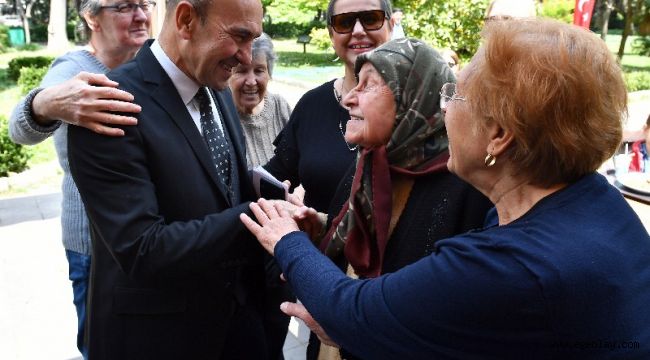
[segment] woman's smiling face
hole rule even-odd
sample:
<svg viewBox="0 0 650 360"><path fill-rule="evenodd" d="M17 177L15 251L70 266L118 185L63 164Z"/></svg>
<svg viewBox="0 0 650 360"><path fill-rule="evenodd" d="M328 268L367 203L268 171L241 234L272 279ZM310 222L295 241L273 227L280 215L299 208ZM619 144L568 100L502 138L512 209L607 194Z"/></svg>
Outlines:
<svg viewBox="0 0 650 360"><path fill-rule="evenodd" d="M336 54L350 69L354 69L354 64L358 55L367 52L376 48L382 44L390 40L391 34L391 30L389 20L384 20L384 24L380 29L367 32L357 20L351 33L341 34L334 31L330 28L330 37ZM371 10L381 10L381 5L379 0L337 0L334 6L334 15Z"/></svg>
<svg viewBox="0 0 650 360"><path fill-rule="evenodd" d="M229 82L230 87L232 91L235 103L239 112L243 114L252 114L255 107L262 102L266 94L268 83L271 78L269 72L266 57L262 52L253 59L252 64L240 64L233 70L233 74Z"/></svg>
<svg viewBox="0 0 650 360"><path fill-rule="evenodd" d="M351 117L346 126L345 138L348 143L355 143L367 148L386 145L391 137L395 123L396 115L396 105L394 95L384 80L371 63L367 62L361 67L359 74L359 83L343 100L343 104L348 108Z"/></svg>

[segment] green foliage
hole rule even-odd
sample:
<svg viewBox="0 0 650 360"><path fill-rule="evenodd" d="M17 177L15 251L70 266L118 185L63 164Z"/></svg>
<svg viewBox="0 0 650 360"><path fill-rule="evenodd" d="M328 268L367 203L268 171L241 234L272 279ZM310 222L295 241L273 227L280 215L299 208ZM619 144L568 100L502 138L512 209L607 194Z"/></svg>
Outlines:
<svg viewBox="0 0 650 360"><path fill-rule="evenodd" d="M43 23L39 24L30 25L30 31L31 41L35 42L39 42L43 43L47 42L48 35L47 24L41 24Z"/></svg>
<svg viewBox="0 0 650 360"><path fill-rule="evenodd" d="M0 91L2 91L13 86L15 86L15 82L11 81L8 79L7 70L6 68L0 68Z"/></svg>
<svg viewBox="0 0 650 360"><path fill-rule="evenodd" d="M278 58L276 64L280 66L288 67L313 66L332 66L337 56L332 53L309 53L280 51L276 52Z"/></svg>
<svg viewBox="0 0 650 360"><path fill-rule="evenodd" d="M324 20L322 16L326 9L329 1L327 0L273 0L266 8L266 17L274 23L277 22L284 22L298 24L306 24L313 20Z"/></svg>
<svg viewBox="0 0 650 360"><path fill-rule="evenodd" d="M573 15L575 4L575 0L545 0L541 7L541 11L540 16L552 18L569 24L573 23Z"/></svg>
<svg viewBox="0 0 650 360"><path fill-rule="evenodd" d="M76 38L77 22L75 21L68 21L66 24L66 35L69 40L75 40Z"/></svg>
<svg viewBox="0 0 650 360"><path fill-rule="evenodd" d="M8 31L9 33L9 29L8 27L4 25L0 25L0 53L5 53L10 46L9 37Z"/></svg>
<svg viewBox="0 0 650 360"><path fill-rule="evenodd" d="M25 68L20 68L20 76L17 82L21 89L21 94L26 95L30 91L40 85L41 81L47 72L49 67L29 67Z"/></svg>
<svg viewBox="0 0 650 360"><path fill-rule="evenodd" d="M17 81L20 75L20 69L26 67L48 67L53 62L54 58L50 56L38 56L34 57L17 57L9 61L8 68L8 75L11 80Z"/></svg>
<svg viewBox="0 0 650 360"><path fill-rule="evenodd" d="M8 121L5 116L0 116L0 176L7 176L9 172L20 172L27 168L27 162L31 156L27 149L21 145L13 143L9 137L8 130Z"/></svg>
<svg viewBox="0 0 650 360"><path fill-rule="evenodd" d="M426 0L401 1L399 4L405 8L405 19L403 23L407 36L419 38L438 48L449 48L455 50L462 58L467 58L473 55L478 48L480 39L480 31L483 25L483 20L488 0L452 0L448 1Z"/></svg>
<svg viewBox="0 0 650 360"><path fill-rule="evenodd" d="M646 90L650 89L650 71L635 71L629 72L624 73L624 77L628 92L632 92L642 90Z"/></svg>
<svg viewBox="0 0 650 360"><path fill-rule="evenodd" d="M48 40L48 23L39 23L35 24L31 21L30 30L31 41L34 42L46 43ZM67 38L73 40L75 39L76 21L68 21L66 24L66 28Z"/></svg>
<svg viewBox="0 0 650 360"><path fill-rule="evenodd" d="M296 38L300 35L308 33L309 29L306 24L297 24L286 22L281 22L279 23L272 23L264 24L263 28L266 33L273 38Z"/></svg>
<svg viewBox="0 0 650 360"><path fill-rule="evenodd" d="M18 47L18 50L23 51L35 51L40 50L44 47L43 46L37 43L33 42L31 43L22 45Z"/></svg>
<svg viewBox="0 0 650 360"><path fill-rule="evenodd" d="M633 47L632 47L634 52L639 55L650 56L650 36L646 36L644 37L640 37L636 39L633 43Z"/></svg>
<svg viewBox="0 0 650 360"><path fill-rule="evenodd" d="M312 28L325 28L325 22L315 20L310 22L302 23L281 22L273 23L264 23L263 27L264 31L273 38L296 38L301 35L309 34Z"/></svg>
<svg viewBox="0 0 650 360"><path fill-rule="evenodd" d="M324 14L329 0L274 0L272 1L264 1L266 12L263 25L264 31L274 38L295 38L300 35L304 35L309 34L312 28L325 28L325 23Z"/></svg>
<svg viewBox="0 0 650 360"><path fill-rule="evenodd" d="M331 42L327 28L313 28L310 33L311 39L311 43L319 49L321 50L325 50L331 47Z"/></svg>

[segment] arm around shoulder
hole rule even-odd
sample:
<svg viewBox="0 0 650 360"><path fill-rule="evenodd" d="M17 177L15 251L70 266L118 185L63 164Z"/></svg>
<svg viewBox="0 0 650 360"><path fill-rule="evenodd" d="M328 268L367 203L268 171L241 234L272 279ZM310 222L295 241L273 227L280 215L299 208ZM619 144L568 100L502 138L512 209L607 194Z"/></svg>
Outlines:
<svg viewBox="0 0 650 360"><path fill-rule="evenodd" d="M32 113L32 101L44 88L35 88L26 95L15 107L11 115L9 122L9 134L12 141L19 144L28 145L33 145L43 141L53 134L56 129L60 126L61 121L49 121L48 124L42 124L36 121Z"/></svg>

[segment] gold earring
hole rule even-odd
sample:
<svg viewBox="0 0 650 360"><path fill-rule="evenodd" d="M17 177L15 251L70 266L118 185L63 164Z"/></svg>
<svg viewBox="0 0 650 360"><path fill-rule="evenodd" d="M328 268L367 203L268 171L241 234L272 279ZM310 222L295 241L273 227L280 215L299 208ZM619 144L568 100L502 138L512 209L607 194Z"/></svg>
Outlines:
<svg viewBox="0 0 650 360"><path fill-rule="evenodd" d="M490 153L488 153L484 160L485 165L488 167L492 167L496 162L496 157Z"/></svg>

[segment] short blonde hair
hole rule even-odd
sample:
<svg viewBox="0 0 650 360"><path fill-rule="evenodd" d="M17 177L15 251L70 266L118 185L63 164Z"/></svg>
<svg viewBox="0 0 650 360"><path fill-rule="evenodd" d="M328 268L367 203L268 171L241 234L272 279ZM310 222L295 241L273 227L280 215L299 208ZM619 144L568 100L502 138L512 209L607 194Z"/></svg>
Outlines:
<svg viewBox="0 0 650 360"><path fill-rule="evenodd" d="M475 113L479 114L479 126L494 121L513 132L515 140L507 155L514 166L534 184L544 186L573 182L594 171L617 150L622 138L622 123L627 111L627 93L620 68L603 41L592 33L579 27L545 19L523 19L488 22L482 33L485 42L473 60L474 69L467 77L463 93Z"/></svg>

